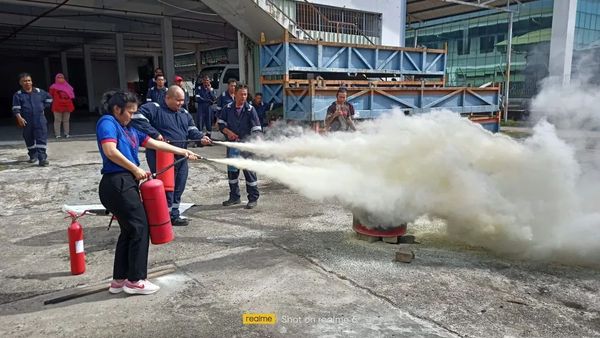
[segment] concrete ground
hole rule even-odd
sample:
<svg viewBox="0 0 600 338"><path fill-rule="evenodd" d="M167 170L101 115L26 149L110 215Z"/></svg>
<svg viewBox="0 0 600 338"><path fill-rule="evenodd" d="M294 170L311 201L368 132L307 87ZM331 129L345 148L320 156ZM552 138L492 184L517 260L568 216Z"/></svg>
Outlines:
<svg viewBox="0 0 600 338"><path fill-rule="evenodd" d="M110 278L118 227L107 230L108 217L87 216L82 219L88 270L81 276L70 276L66 228L69 222L59 210L63 204L98 203L97 186L100 179L100 160L94 139L82 137L66 141L51 142L49 146L50 166L43 168L24 162L27 158L22 145L5 142L0 148L0 248L0 337L83 336L304 337L473 336L600 336L600 269L559 265L500 257L481 249L450 243L436 225L408 226L418 243L400 245L415 252L416 257L411 264L393 262L393 256L400 246L381 242L369 243L357 239L350 228L352 220L350 212L332 204L308 200L283 186L264 177L260 178L261 197L258 208L249 211L240 206L225 208L219 204L226 198L228 189L224 167L205 162L192 162L184 201L198 204L186 213L192 223L187 227L175 228L176 239L169 244L150 247L150 268L174 264L177 272L156 279L162 290L150 296L112 295L105 291L54 305L43 305L43 301L72 292L77 287L105 282ZM276 325L242 325L242 313L273 313L278 317ZM218 147L196 149L207 157L222 157L225 149Z"/></svg>

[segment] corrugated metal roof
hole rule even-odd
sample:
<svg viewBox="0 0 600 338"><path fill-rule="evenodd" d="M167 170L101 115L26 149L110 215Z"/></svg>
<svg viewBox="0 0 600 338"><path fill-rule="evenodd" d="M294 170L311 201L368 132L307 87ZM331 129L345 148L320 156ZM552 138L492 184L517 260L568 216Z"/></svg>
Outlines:
<svg viewBox="0 0 600 338"><path fill-rule="evenodd" d="M462 2L472 4L470 5L466 5L454 3L450 1L440 0L407 0L407 22L415 22L433 20L452 16L456 15L485 10L484 8L476 6L483 4L493 7L506 7L507 0L493 0L488 1L476 0L462 0ZM529 2L534 0L508 0L512 4Z"/></svg>

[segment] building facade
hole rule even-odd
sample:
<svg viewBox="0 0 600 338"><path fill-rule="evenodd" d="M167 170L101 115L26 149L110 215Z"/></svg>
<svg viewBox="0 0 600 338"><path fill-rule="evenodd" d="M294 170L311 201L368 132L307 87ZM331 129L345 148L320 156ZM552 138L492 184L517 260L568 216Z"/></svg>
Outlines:
<svg viewBox="0 0 600 338"><path fill-rule="evenodd" d="M448 48L448 61L446 70L447 86L480 86L491 82L501 84L505 81L507 59L506 55L509 14L493 10L485 10L476 12L423 22L411 22L407 24L406 39L406 46L424 46L432 48ZM554 13L554 0L535 0L510 7L515 11L513 19L513 32L511 62L511 83L509 97L514 98L529 98L537 93L540 81L549 75L548 69L553 17L562 13ZM600 47L600 0L577 0L577 6L574 44L573 73L581 73L583 69L589 68L581 62L593 63L594 57L584 57Z"/></svg>

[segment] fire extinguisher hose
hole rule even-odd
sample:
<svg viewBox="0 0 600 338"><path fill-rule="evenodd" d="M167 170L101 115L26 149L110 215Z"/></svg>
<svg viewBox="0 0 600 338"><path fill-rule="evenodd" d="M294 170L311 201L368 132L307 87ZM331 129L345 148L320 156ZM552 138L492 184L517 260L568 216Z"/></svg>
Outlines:
<svg viewBox="0 0 600 338"><path fill-rule="evenodd" d="M166 167L161 169L160 171L151 174L152 178L156 178L159 175L167 171L174 166L188 159L187 157L182 157ZM211 161L210 159L203 157L197 154L193 154L196 156L201 160Z"/></svg>

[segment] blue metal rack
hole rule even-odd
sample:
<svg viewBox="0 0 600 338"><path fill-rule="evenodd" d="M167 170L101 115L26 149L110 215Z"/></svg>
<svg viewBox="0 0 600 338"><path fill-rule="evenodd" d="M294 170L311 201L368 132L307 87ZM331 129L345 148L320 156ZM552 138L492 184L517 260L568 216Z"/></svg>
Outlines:
<svg viewBox="0 0 600 338"><path fill-rule="evenodd" d="M294 40L262 45L260 51L260 63L262 75L287 75L291 72L336 73L357 73L375 76L396 76L407 75L443 77L446 64L447 55L445 50L433 49L402 48L397 47L362 45L344 45L315 41Z"/></svg>
<svg viewBox="0 0 600 338"><path fill-rule="evenodd" d="M283 105L285 119L309 122L319 122L325 119L327 107L334 101L337 90L342 83L348 90L348 101L354 105L357 119L375 118L395 107L412 114L424 113L436 109L444 109L469 116L491 131L498 131L499 88L444 87L444 76L447 59L446 50L435 49L341 44L319 41L291 40L286 37L283 41L261 44L260 56L262 92L264 101L268 103L278 103ZM349 75L364 74L360 80L330 80L345 74ZM335 81L340 82L332 87Z"/></svg>

